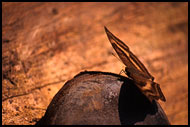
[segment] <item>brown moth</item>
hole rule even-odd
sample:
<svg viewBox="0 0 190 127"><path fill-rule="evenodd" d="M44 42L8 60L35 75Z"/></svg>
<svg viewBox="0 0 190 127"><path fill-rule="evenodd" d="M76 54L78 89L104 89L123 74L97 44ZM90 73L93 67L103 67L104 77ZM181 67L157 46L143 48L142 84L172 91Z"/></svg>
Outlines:
<svg viewBox="0 0 190 127"><path fill-rule="evenodd" d="M105 30L107 34L108 38L111 43L112 46L115 50L121 60L126 66L124 71L126 75L134 81L136 85L141 91L151 102L155 99L155 100L159 100L159 99L165 102L166 101L165 97L162 92L159 84L155 82L154 83L154 78L148 71L145 67L136 56L132 53L127 45L126 45L119 39L115 36L105 27Z"/></svg>

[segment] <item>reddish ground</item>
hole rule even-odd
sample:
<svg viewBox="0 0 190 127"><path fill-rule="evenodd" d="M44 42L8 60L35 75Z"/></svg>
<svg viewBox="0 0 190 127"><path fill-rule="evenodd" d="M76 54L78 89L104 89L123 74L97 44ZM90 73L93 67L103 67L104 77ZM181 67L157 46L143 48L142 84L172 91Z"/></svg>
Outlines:
<svg viewBox="0 0 190 127"><path fill-rule="evenodd" d="M104 30L104 25L114 34L126 43L130 48L146 66L155 79L160 85L167 99L166 103L160 102L169 119L172 124L188 124L188 3L133 3L41 3L7 3L3 2L2 7L2 102L2 124L5 125L14 124L12 125L34 124L43 116L48 105L53 97L64 84L68 80L80 72L85 70L94 71L101 71L119 73L123 66L111 53L114 52Z"/></svg>

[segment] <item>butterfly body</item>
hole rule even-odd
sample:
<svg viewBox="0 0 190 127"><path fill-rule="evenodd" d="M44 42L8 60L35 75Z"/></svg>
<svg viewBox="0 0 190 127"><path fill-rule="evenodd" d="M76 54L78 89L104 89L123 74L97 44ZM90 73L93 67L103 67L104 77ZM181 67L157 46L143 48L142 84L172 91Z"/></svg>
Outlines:
<svg viewBox="0 0 190 127"><path fill-rule="evenodd" d="M119 57L126 66L124 71L126 75L134 81L136 85L147 98L152 102L152 100L159 100L166 101L166 100L162 92L159 84L155 82L154 83L154 78L148 71L138 58L131 52L128 46L124 44L121 40L116 37L105 27L105 30L107 34L109 40L112 46L115 50Z"/></svg>
<svg viewBox="0 0 190 127"><path fill-rule="evenodd" d="M148 80L152 81L152 79L148 79L148 77L142 73L137 72L135 69L129 68L126 67L125 70L125 74L134 80L136 80L136 82L141 83L142 87L144 84L142 83L144 83Z"/></svg>

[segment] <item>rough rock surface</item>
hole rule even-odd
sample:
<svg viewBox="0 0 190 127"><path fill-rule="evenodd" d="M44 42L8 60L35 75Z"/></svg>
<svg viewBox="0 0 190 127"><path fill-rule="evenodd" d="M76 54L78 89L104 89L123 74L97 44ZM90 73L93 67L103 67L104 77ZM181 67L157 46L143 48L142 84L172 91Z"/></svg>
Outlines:
<svg viewBox="0 0 190 127"><path fill-rule="evenodd" d="M118 75L110 73L96 72L87 72L87 71L79 74L65 84L55 96L49 106L44 116L41 120L37 122L37 125L168 125L170 124L167 117L162 109L159 104L155 101L151 102L145 97L134 83L133 81L128 78Z"/></svg>

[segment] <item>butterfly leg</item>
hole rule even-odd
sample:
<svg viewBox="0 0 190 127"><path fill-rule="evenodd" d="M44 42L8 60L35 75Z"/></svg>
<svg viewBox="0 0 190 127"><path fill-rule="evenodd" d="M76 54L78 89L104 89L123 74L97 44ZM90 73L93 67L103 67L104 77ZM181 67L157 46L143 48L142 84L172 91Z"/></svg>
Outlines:
<svg viewBox="0 0 190 127"><path fill-rule="evenodd" d="M126 70L122 69L119 74L120 75L123 73L125 73L125 71Z"/></svg>

